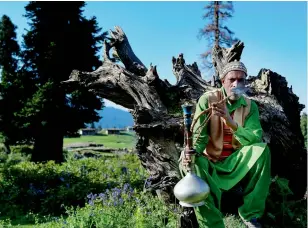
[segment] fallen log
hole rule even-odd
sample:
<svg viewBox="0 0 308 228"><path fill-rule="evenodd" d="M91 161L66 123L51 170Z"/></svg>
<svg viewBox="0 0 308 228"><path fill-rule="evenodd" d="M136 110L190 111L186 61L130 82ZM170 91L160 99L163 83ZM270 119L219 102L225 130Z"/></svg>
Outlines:
<svg viewBox="0 0 308 228"><path fill-rule="evenodd" d="M83 72L76 70L72 72L68 81L62 82L71 88L85 87L96 95L114 102L130 110L135 122L134 128L138 139L136 149L143 166L147 169L150 175L149 188L156 189L159 194L164 195L167 202L174 202L173 187L179 181L178 162L180 151L183 146L183 120L181 106L185 101L195 104L197 100L204 92L214 89L210 84L203 79L196 63L190 65L185 62L184 55L180 54L177 58L172 57L173 72L176 78L176 84L172 85L166 80L160 80L156 66L151 65L148 69L135 55L123 30L116 26L108 41L104 41L103 64L93 72ZM295 198L302 198L306 192L307 168L307 152L304 146L304 139L300 129L300 113L304 106L300 104L298 98L289 87L285 78L269 69L261 69L257 76L249 76L247 80L249 90L246 94L259 105L261 123L264 133L263 140L269 145L272 156L272 176L277 175L288 179ZM218 76L226 63L235 60L240 60L241 55L244 48L244 43L240 41L229 48L214 47L213 52L213 62ZM116 60L108 54L112 48ZM123 62L124 67L119 65L117 61Z"/></svg>

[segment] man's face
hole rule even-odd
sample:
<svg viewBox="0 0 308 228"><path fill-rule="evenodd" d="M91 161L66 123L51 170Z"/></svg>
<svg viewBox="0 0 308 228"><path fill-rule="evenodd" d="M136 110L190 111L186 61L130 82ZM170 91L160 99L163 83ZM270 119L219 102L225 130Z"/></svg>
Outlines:
<svg viewBox="0 0 308 228"><path fill-rule="evenodd" d="M245 87L245 79L246 75L244 72L240 71L229 71L222 81L222 84L227 94L227 96L230 96L229 99L234 101L239 99L241 97L236 94L230 91L234 88L241 88Z"/></svg>

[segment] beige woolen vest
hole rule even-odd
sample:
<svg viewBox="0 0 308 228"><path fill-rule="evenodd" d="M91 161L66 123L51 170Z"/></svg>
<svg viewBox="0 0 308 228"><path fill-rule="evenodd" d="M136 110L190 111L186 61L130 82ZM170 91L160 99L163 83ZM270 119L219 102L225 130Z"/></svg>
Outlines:
<svg viewBox="0 0 308 228"><path fill-rule="evenodd" d="M220 117L216 116L217 115L212 115L208 124L208 130L209 140L205 150L204 151L204 155L210 160L214 162L218 161L222 151L223 147L223 122ZM251 100L245 97L244 98L248 106L242 106L238 108L234 111L234 115L233 119L239 126L243 126L246 118L250 111L251 104ZM208 106L211 107L213 102L218 102L224 98L223 94L221 90L214 90L213 92L209 92L208 101ZM232 144L234 151L240 147L240 143L232 135Z"/></svg>

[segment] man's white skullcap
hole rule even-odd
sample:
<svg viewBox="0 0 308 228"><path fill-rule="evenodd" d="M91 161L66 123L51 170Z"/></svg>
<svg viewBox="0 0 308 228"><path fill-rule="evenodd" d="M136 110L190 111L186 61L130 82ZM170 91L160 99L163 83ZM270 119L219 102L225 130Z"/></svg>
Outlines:
<svg viewBox="0 0 308 228"><path fill-rule="evenodd" d="M226 76L228 72L236 70L244 72L246 75L247 77L247 70L245 66L242 62L236 60L231 62L230 62L225 65L222 71L222 74L220 75L220 79L222 79Z"/></svg>

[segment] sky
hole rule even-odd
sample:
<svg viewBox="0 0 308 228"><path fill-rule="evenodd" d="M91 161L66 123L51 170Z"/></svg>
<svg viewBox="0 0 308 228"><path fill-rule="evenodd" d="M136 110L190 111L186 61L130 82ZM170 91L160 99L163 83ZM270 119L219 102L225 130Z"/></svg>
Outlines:
<svg viewBox="0 0 308 228"><path fill-rule="evenodd" d="M207 39L198 39L198 32L207 23L202 18L204 7L208 2L190 2L109 2L89 1L84 10L84 16L89 17L96 16L99 25L105 32L119 25L124 31L136 56L148 67L151 63L157 66L158 73L161 79L166 79L173 85L176 81L172 71L172 58L183 52L186 64L197 62L200 69L202 65L200 56L207 48ZM234 32L236 37L243 41L245 46L241 60L245 63L249 75L256 76L261 68L267 68L285 77L302 104L307 105L307 2L233 2L234 10L233 17L224 23ZM4 14L10 17L13 22L17 27L18 39L21 44L23 34L28 27L24 8L27 2L18 2L0 1L0 16ZM208 80L210 76L206 71L202 71L203 78ZM105 105L119 107L113 103L105 100Z"/></svg>

